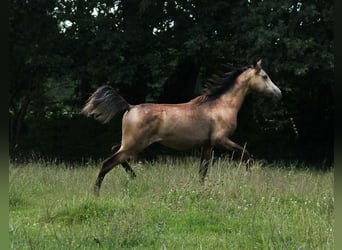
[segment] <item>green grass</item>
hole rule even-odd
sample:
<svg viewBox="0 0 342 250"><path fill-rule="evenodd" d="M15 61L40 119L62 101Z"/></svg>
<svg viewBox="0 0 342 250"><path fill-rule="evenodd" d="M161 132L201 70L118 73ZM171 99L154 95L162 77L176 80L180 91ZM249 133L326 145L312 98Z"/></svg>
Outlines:
<svg viewBox="0 0 342 250"><path fill-rule="evenodd" d="M275 168L263 166L256 161L249 176L234 163L218 160L209 170L209 174L204 187L198 183L198 159L190 158L161 160L156 162L143 164L136 163L132 164L138 176L132 181L121 167L112 170L104 180L100 197L95 197L91 191L98 172L98 166L91 164L87 167L70 168L60 165L37 163L17 166L11 165L9 171L10 185L9 198L10 212L9 221L10 243L11 249L333 249L333 172L324 172L295 168L281 163Z"/></svg>

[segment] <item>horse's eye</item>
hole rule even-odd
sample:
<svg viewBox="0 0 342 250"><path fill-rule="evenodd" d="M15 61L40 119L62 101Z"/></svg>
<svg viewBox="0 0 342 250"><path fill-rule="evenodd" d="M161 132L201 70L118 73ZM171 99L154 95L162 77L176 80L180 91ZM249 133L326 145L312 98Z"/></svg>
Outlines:
<svg viewBox="0 0 342 250"><path fill-rule="evenodd" d="M267 75L263 75L262 78L266 80L267 79Z"/></svg>

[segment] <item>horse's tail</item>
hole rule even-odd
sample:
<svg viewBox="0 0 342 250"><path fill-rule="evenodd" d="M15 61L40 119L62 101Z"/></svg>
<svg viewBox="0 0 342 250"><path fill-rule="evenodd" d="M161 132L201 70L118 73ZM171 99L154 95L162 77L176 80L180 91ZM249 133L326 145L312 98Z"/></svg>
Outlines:
<svg viewBox="0 0 342 250"><path fill-rule="evenodd" d="M95 119L99 120L100 122L105 123L109 122L115 115L121 111L129 110L131 106L125 99L116 93L112 87L108 86L102 86L97 89L89 98L80 113L87 116L94 115Z"/></svg>

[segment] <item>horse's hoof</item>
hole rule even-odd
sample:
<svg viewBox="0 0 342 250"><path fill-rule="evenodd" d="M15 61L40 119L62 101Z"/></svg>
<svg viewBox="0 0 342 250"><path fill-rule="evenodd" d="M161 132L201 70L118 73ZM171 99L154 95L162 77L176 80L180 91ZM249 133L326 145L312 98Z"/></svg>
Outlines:
<svg viewBox="0 0 342 250"><path fill-rule="evenodd" d="M94 191L94 195L98 197L100 194L100 188L98 186L94 186L93 193Z"/></svg>

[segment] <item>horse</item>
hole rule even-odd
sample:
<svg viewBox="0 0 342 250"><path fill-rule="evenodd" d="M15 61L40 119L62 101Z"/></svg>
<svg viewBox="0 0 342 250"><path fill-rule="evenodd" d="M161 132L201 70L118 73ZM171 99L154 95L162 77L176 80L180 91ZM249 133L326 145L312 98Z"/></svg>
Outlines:
<svg viewBox="0 0 342 250"><path fill-rule="evenodd" d="M128 159L134 156L153 143L157 142L165 146L175 149L182 150L200 147L201 153L199 171L199 182L204 183L208 168L210 158L213 148L217 146L236 151L249 160L251 156L247 150L231 140L230 137L237 126L237 115L247 94L253 91L261 93L266 96L271 96L275 99L280 99L282 95L281 91L272 81L268 75L261 67L261 59L252 65L236 68L227 76L211 82L220 82L222 86L211 93L198 96L186 103L168 104L145 103L137 105L131 105L110 86L101 86L90 96L80 113L88 116L92 115L102 123L106 123L119 113L123 114L122 119L122 135L121 144L112 147L113 154L102 162L102 166L97 177L94 187L95 195L99 193L105 175L116 166L120 164L132 178L137 176L128 163Z"/></svg>

